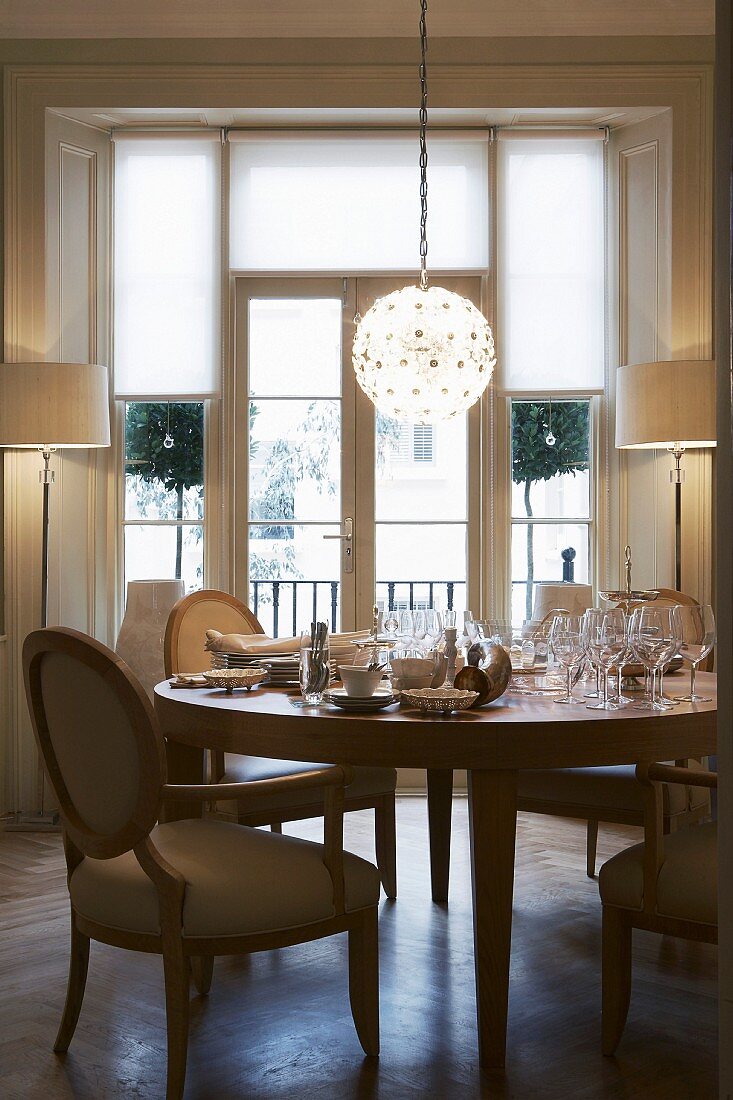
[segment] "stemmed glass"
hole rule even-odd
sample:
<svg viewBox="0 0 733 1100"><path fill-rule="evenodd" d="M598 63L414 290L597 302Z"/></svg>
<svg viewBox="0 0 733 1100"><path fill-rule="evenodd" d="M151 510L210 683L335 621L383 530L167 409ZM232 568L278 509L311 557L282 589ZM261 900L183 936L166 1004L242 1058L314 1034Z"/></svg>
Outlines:
<svg viewBox="0 0 733 1100"><path fill-rule="evenodd" d="M574 701L572 697L572 670L582 661L585 651L585 639L583 629L583 617L566 614L556 615L553 621L550 633L550 641L555 658L566 671L567 680L566 687L567 694L566 698L556 699L558 703L568 704Z"/></svg>
<svg viewBox="0 0 733 1100"><path fill-rule="evenodd" d="M383 626L386 634L393 638L395 637L399 626L399 620L397 611L391 608L386 614L383 622Z"/></svg>
<svg viewBox="0 0 733 1100"><path fill-rule="evenodd" d="M603 700L599 703L588 705L588 709L611 711L619 710L619 705L608 700L608 676L611 668L618 664L624 657L628 644L626 621L623 611L619 609L606 610L600 609L590 609L585 614L583 624L586 651L591 661L603 674Z"/></svg>
<svg viewBox="0 0 733 1100"><path fill-rule="evenodd" d="M671 660L677 651L679 626L676 620L676 607L661 607L643 606L636 609L633 613L629 629L629 639L634 654L649 672L651 691L650 700L634 704L634 710L666 711L669 706L657 699L656 688L656 672Z"/></svg>
<svg viewBox="0 0 733 1100"><path fill-rule="evenodd" d="M431 643L431 648L435 649L441 636L443 628L441 613L434 609L427 609L425 613L426 621L426 633Z"/></svg>
<svg viewBox="0 0 733 1100"><path fill-rule="evenodd" d="M422 651L425 647L425 640L427 633L427 622L425 610L414 610L413 617L413 636L419 650Z"/></svg>
<svg viewBox="0 0 733 1100"><path fill-rule="evenodd" d="M464 611L464 633L470 645L471 644L476 641L479 635L479 629L477 624L471 611Z"/></svg>
<svg viewBox="0 0 733 1100"><path fill-rule="evenodd" d="M690 693L686 695L673 697L678 701L692 702L711 701L710 697L697 695L695 691L695 680L697 667L710 653L716 642L716 628L714 614L710 604L702 604L687 606L679 605L674 608L679 629L680 645L679 654L691 663Z"/></svg>

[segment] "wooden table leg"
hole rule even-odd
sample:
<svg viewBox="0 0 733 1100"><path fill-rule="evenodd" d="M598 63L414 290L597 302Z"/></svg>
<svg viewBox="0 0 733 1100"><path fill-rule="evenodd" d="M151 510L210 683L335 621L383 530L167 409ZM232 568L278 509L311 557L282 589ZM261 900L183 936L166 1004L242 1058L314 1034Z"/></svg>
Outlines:
<svg viewBox="0 0 733 1100"><path fill-rule="evenodd" d="M166 739L167 783L188 783L199 784L205 781L204 767L205 763L205 749L187 745ZM178 802L166 801L161 808L160 821L166 822L203 816L203 803L193 800L186 800Z"/></svg>
<svg viewBox="0 0 733 1100"><path fill-rule="evenodd" d="M427 792L429 835L432 899L436 902L447 902L449 882L453 773L451 769L427 769Z"/></svg>
<svg viewBox="0 0 733 1100"><path fill-rule="evenodd" d="M481 771L468 772L468 784L477 1012L480 1065L486 1069L504 1068L507 1028L515 849L517 792L517 771Z"/></svg>

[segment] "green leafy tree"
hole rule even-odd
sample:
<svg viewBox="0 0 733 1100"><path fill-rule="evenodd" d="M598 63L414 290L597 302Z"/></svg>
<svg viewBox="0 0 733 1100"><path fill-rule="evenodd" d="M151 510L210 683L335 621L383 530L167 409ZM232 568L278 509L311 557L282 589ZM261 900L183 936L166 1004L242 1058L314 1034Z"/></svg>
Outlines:
<svg viewBox="0 0 733 1100"><path fill-rule="evenodd" d="M175 519L182 520L184 513L184 491L196 487L203 487L203 405L199 403L135 402L127 404L126 417L126 473L137 476L150 485L161 482L166 492L175 494ZM176 529L176 550L175 577L181 578L183 529L180 524ZM172 447L165 447L165 441L168 432L173 441Z"/></svg>
<svg viewBox="0 0 733 1100"><path fill-rule="evenodd" d="M527 517L532 517L531 491L534 481L547 481L559 474L569 473L573 475L589 468L589 403L585 401L563 401L552 404L550 425L550 402L512 402L512 481L524 486L524 504ZM526 618L531 619L532 610L534 574L534 524L528 523L526 532L527 548ZM549 446L547 440L550 428L556 442Z"/></svg>

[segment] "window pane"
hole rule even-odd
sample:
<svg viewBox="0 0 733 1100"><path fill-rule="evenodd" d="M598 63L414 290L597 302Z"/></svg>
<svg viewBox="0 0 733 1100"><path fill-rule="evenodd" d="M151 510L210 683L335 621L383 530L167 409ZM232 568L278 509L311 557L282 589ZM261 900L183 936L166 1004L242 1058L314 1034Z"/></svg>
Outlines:
<svg viewBox="0 0 733 1100"><path fill-rule="evenodd" d="M414 270L417 246L414 197L420 192L416 135L381 136L335 133L325 136L270 135L231 141L231 222L230 255L232 268L244 270ZM428 139L430 199L430 259L434 268L486 268L488 261L487 137L431 134Z"/></svg>
<svg viewBox="0 0 733 1100"><path fill-rule="evenodd" d="M378 595L383 599L388 593L390 584L396 583L395 593L402 601L409 598L409 582L428 582L414 590L425 606L429 590L429 582L433 582L434 606L445 608L448 604L448 582L454 585L454 607L458 610L465 610L466 554L466 527L462 524L376 524L376 574Z"/></svg>
<svg viewBox="0 0 733 1100"><path fill-rule="evenodd" d="M498 329L502 337L500 361L507 389L602 389L604 377L603 143L595 138L562 139L545 136L523 136L499 141L500 311Z"/></svg>
<svg viewBox="0 0 733 1100"><path fill-rule="evenodd" d="M249 516L250 520L307 520L323 522L340 519L340 403L333 401L280 401L268 399L249 403L250 447L249 470L250 495Z"/></svg>
<svg viewBox="0 0 733 1100"><path fill-rule="evenodd" d="M249 527L249 555L250 605L267 633L276 636L291 634L313 621L314 611L313 602L315 593L317 619L328 622L337 630L340 620L340 542L322 539L324 534L340 534L340 526L281 524Z"/></svg>
<svg viewBox="0 0 733 1100"><path fill-rule="evenodd" d="M527 402L513 401L511 407L512 454L512 515L516 517L533 516L546 518L585 517L590 516L590 438L590 403L586 401L551 401Z"/></svg>
<svg viewBox="0 0 733 1100"><path fill-rule="evenodd" d="M203 528L199 525L178 525L128 525L124 527L125 559L125 581L141 579L153 579L183 577L186 593L203 587Z"/></svg>
<svg viewBox="0 0 733 1100"><path fill-rule="evenodd" d="M219 309L220 285L220 142L166 137L154 140L147 135L140 140L128 136L115 142L115 262L114 325L115 388L117 397L150 395L203 396L219 391L221 340Z"/></svg>
<svg viewBox="0 0 733 1100"><path fill-rule="evenodd" d="M589 563L589 527L584 524L516 524L512 525L512 619L516 626L532 616L533 584L542 581L561 581L563 577L563 561L560 553L567 549L575 550L573 581L580 583L590 582Z"/></svg>
<svg viewBox="0 0 733 1100"><path fill-rule="evenodd" d="M261 299L249 301L249 386L251 396L341 396L341 380L342 302L337 299Z"/></svg>
<svg viewBox="0 0 733 1100"><path fill-rule="evenodd" d="M467 416L431 425L417 425L394 421L378 413L376 420L376 515L378 520L419 520L427 516L440 520L465 520L467 515Z"/></svg>
<svg viewBox="0 0 733 1100"><path fill-rule="evenodd" d="M135 402L126 404L125 417L125 519L203 519L204 403ZM172 440L171 446L166 446L166 440Z"/></svg>

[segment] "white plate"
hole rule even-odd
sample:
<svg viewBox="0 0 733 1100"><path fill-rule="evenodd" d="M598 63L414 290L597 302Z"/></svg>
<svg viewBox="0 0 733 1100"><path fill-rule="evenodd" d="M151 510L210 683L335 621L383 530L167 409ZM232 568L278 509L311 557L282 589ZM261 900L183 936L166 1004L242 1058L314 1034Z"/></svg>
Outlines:
<svg viewBox="0 0 733 1100"><path fill-rule="evenodd" d="M375 696L368 699L360 700L343 695L337 696L333 692L323 694L326 701L346 711L368 713L382 709L398 701L391 694Z"/></svg>

